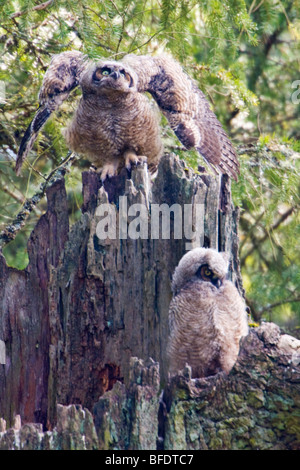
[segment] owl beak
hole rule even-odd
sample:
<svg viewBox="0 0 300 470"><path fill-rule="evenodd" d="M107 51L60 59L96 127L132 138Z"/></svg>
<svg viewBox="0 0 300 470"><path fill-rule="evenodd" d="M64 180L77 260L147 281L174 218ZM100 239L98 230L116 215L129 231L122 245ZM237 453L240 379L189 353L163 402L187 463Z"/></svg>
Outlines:
<svg viewBox="0 0 300 470"><path fill-rule="evenodd" d="M222 280L220 279L219 278L216 282L216 287L219 288L220 288L220 287L222 284Z"/></svg>
<svg viewBox="0 0 300 470"><path fill-rule="evenodd" d="M120 75L119 71L114 71L109 75L116 80L120 77Z"/></svg>

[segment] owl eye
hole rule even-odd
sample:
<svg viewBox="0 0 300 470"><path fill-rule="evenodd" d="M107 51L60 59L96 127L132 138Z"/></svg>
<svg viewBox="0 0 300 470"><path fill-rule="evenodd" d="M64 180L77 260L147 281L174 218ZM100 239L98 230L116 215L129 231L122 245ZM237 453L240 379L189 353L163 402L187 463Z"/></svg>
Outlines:
<svg viewBox="0 0 300 470"><path fill-rule="evenodd" d="M111 69L105 68L101 70L103 76L107 76L110 75L111 71L109 70Z"/></svg>
<svg viewBox="0 0 300 470"><path fill-rule="evenodd" d="M100 82L102 80L103 76L109 76L111 72L110 68L106 67L102 68L100 68L95 71L93 75L93 80L97 82Z"/></svg>
<svg viewBox="0 0 300 470"><path fill-rule="evenodd" d="M213 273L208 266L209 265L202 265L198 270L196 274L196 275L202 279L207 281L211 281L212 275L213 277Z"/></svg>
<svg viewBox="0 0 300 470"><path fill-rule="evenodd" d="M205 276L210 277L212 275L212 271L208 268L205 268L204 270L204 274Z"/></svg>
<svg viewBox="0 0 300 470"><path fill-rule="evenodd" d="M94 72L93 76L93 80L97 82L100 81L101 81L102 77L102 70L100 69L98 69Z"/></svg>
<svg viewBox="0 0 300 470"><path fill-rule="evenodd" d="M126 77L126 72L124 70L120 70L120 75L123 75L121 76Z"/></svg>
<svg viewBox="0 0 300 470"><path fill-rule="evenodd" d="M202 265L198 270L196 274L199 277L203 280L209 282L210 282L216 286L217 287L221 287L219 286L223 283L222 282L217 275L213 273L213 271L207 266L209 265Z"/></svg>

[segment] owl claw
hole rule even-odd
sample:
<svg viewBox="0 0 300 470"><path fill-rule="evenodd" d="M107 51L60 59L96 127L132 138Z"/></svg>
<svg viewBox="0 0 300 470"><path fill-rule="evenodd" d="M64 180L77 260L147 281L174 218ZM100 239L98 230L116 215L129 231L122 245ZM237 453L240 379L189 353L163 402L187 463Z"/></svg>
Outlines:
<svg viewBox="0 0 300 470"><path fill-rule="evenodd" d="M132 165L136 165L141 164L147 162L147 157L142 155L137 155L132 151L127 151L124 153L125 161L125 165L126 169L130 170Z"/></svg>
<svg viewBox="0 0 300 470"><path fill-rule="evenodd" d="M104 182L106 178L110 178L116 175L118 167L118 162L111 162L107 164L106 164L102 167L100 171L101 173L101 181Z"/></svg>

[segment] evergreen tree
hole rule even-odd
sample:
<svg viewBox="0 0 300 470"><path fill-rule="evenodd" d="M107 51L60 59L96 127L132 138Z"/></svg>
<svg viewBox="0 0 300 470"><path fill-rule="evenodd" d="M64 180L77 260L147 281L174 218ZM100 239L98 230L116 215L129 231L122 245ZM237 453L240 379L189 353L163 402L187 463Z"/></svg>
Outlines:
<svg viewBox="0 0 300 470"><path fill-rule="evenodd" d="M293 326L299 324L300 317L299 278L300 257L299 242L299 99L299 1L211 0L200 2L196 0L138 0L134 2L127 0L78 1L0 0L0 225L2 229L14 220L15 215L22 209L25 200L34 195L45 179L66 157L68 150L61 135L61 130L73 109L79 93L75 91L70 98L44 127L20 177L16 177L13 166L20 140L38 105L38 92L43 76L53 54L72 49L81 50L92 58L107 57L118 59L128 52L139 54L154 54L168 50L178 59L211 101L214 110L229 134L240 155L241 175L238 182L232 184L235 203L241 207L240 233L241 241L241 263L247 298L256 320L263 318L270 319ZM4 247L4 253L9 264L23 269L27 264L26 241L33 226L46 205L42 197L15 240ZM80 215L81 197L81 173L85 162L77 159L66 176L67 189L70 201L70 215L73 222ZM195 153L178 149L178 143L163 120L166 147L173 149L197 171L199 160Z"/></svg>

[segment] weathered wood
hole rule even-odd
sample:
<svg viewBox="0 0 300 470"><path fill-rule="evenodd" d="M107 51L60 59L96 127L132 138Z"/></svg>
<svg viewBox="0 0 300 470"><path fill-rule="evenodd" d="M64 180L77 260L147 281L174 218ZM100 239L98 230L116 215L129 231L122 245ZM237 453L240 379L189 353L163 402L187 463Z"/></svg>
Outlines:
<svg viewBox="0 0 300 470"><path fill-rule="evenodd" d="M6 430L6 424L3 420L0 424L0 450L94 450L98 449L98 439L92 415L87 409L84 409L80 406L71 405L67 406L57 405L57 422L53 431L44 431L42 424L32 423L28 423L21 425L21 420L18 414L13 427Z"/></svg>
<svg viewBox="0 0 300 470"><path fill-rule="evenodd" d="M293 337L282 333L277 325L267 322L258 328L252 328L248 336L242 340L241 349L237 362L228 376L221 374L203 379L191 380L188 368L182 376L176 376L167 386L164 391L165 410L164 449L235 450L300 450L300 341Z"/></svg>
<svg viewBox="0 0 300 470"><path fill-rule="evenodd" d="M160 401L160 386L159 365L151 359L145 362L137 358L131 358L130 363L130 373L128 387L118 381L114 386L112 390L105 393L94 406L93 412L95 425L99 440L99 448L108 450L112 449L141 450L152 450L157 448L158 434L159 403Z"/></svg>
<svg viewBox="0 0 300 470"><path fill-rule="evenodd" d="M183 217L182 224L183 238L174 239L174 225L172 221L170 239L151 238L153 204L179 205L183 215L184 205L191 204L195 215L196 205L202 205L203 213L198 223L204 228L199 235L201 245L231 252L231 278L241 287L238 265L238 211L232 206L228 180L205 175L197 177L173 155L165 155L161 160L156 177L151 181L145 165L134 168L130 174L124 169L121 174L102 185L97 173L83 172L83 206L81 219L69 230L67 200L63 179L56 182L47 192L48 207L32 233L28 245L29 265L23 272L8 267L0 254L0 339L5 346L5 364L0 364L0 415L12 426L16 415L20 415L23 422L43 423L44 429L52 429L56 422L57 403L64 405L79 404L92 411L95 402L119 380L128 386L130 373L130 358L135 356L146 361L150 357L159 364L162 386L165 380L165 352L168 333L168 310L171 297L171 276L181 257L191 245L190 237L185 235ZM97 225L100 219L96 211L100 204L111 203L116 207L118 236L120 205L120 196L126 196L128 208L133 204L141 204L147 208L146 217L148 236L143 239L121 238L102 240L97 236ZM128 230L137 214L120 223Z"/></svg>
<svg viewBox="0 0 300 470"><path fill-rule="evenodd" d="M0 415L6 419L9 423L13 423L15 415L21 415L24 422L31 421L46 425L49 370L49 351L50 337L48 287L50 280L50 268L55 269L58 263L60 254L68 235L67 199L64 186L60 180L47 190L48 206L47 212L39 221L28 242L29 265L27 269L23 271L7 267L4 257L0 254L0 339L5 343L5 364L0 365Z"/></svg>
<svg viewBox="0 0 300 470"><path fill-rule="evenodd" d="M90 408L101 394L112 387L116 380L128 382L130 357L135 356L144 359L151 357L160 363L161 377L165 376L165 351L168 332L168 310L171 297L170 280L175 267L186 249L187 238L173 239L174 226L171 228L171 239L151 239L151 209L154 204L167 204L170 208L174 203L183 208L185 204L204 204L204 232L201 236L206 245L217 248L221 242L223 247L231 253L236 242L236 212L232 209L219 217L219 180L210 176L205 184L202 179L194 176L173 156L166 156L161 162L156 179L152 184L145 166L135 168L129 180L126 170L114 181L109 182L102 188L95 175L89 173L84 175L84 214L80 222L72 229L61 260L61 266L56 272L56 280L52 284L50 315L52 330L52 346L51 377L56 377L57 385L53 390L56 399L61 403L79 403ZM148 238L130 239L115 239L99 240L96 233L98 219L94 212L100 204L110 203L115 204L117 216L120 212L120 196L126 196L128 208L133 204L141 204L147 207ZM127 229L133 218L129 217L125 225ZM116 222L117 235L119 231L119 216ZM98 200L94 197L98 189Z"/></svg>
<svg viewBox="0 0 300 470"><path fill-rule="evenodd" d="M131 357L128 386L117 381L111 390L104 393L93 407L92 413L78 405L57 406L57 420L53 431L43 431L42 426L37 424L21 424L20 417L16 417L14 427L7 430L5 421L0 419L0 449L66 450L70 449L83 450L97 449L104 450L158 450L174 451L247 449L252 450L300 450L300 341L281 332L275 324L270 323L251 329L249 335L243 340L238 361L228 376L221 374L201 379L191 379L189 367L170 380L161 394L159 372L159 364L151 360L145 361Z"/></svg>

